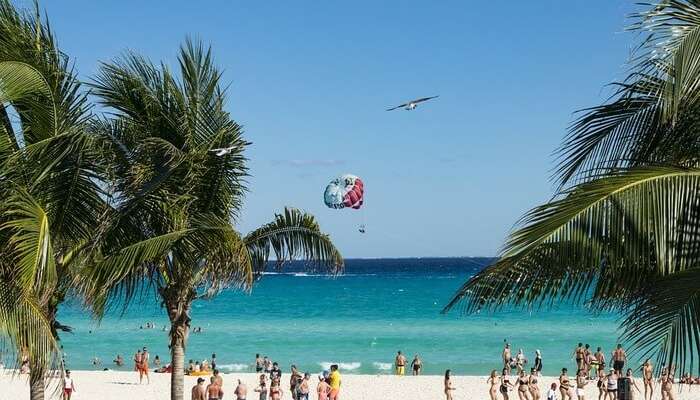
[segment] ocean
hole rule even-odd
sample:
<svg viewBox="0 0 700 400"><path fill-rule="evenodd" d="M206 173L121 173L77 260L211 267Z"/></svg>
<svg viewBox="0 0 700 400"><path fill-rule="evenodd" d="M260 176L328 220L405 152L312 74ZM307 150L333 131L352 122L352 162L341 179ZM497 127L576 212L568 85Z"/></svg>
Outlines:
<svg viewBox="0 0 700 400"><path fill-rule="evenodd" d="M302 263L290 263L282 271L266 273L250 293L233 290L224 291L213 300L195 302L192 312L192 327L202 326L202 333L191 333L186 352L186 361L208 359L216 352L218 367L225 372L251 372L256 352L280 363L285 372L293 362L303 371L316 373L337 362L344 373L371 374L390 374L396 351L401 350L410 360L416 353L424 360L424 374L442 374L448 367L454 374L485 375L501 366L500 356L504 341L509 341L515 353L521 347L531 361L537 348L542 351L545 374L556 375L563 366L575 371L572 352L578 342L589 343L594 349L600 345L608 355L617 341L618 316L614 314L592 314L583 309L565 304L541 311L512 310L463 316L458 310L443 316L440 311L458 287L490 261L485 258L417 258L413 259L347 259L345 273L336 277L307 272ZM79 370L91 370L104 368L129 370L134 367L131 362L119 369L111 361L120 353L128 362L139 347L148 346L152 358L159 354L164 363L168 361L167 318L157 299L149 296L126 311L109 313L98 325L77 302L71 302L59 312L59 321L72 327L74 332L61 334L67 368ZM145 330L146 322L155 322L155 328ZM101 359L102 365L92 365L94 357Z"/></svg>

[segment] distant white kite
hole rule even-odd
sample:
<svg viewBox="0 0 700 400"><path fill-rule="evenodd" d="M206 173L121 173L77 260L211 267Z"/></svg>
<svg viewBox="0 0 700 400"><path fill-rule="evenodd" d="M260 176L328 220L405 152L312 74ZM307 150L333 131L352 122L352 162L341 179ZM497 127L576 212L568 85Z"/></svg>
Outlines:
<svg viewBox="0 0 700 400"><path fill-rule="evenodd" d="M437 96L426 97L413 100L410 101L392 108L387 109L386 111L392 111L400 108L404 108L406 110L413 110L417 107L418 103L420 103L439 97L439 95L435 95Z"/></svg>
<svg viewBox="0 0 700 400"><path fill-rule="evenodd" d="M212 149L208 151L213 152L214 152L216 156L220 156L219 157L229 154L235 148L233 145L232 147L220 148Z"/></svg>

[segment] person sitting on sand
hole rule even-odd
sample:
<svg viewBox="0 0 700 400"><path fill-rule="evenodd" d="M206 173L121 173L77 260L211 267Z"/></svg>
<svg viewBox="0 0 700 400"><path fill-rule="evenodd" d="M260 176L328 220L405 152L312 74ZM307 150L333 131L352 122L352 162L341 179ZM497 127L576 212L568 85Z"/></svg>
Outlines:
<svg viewBox="0 0 700 400"><path fill-rule="evenodd" d="M197 379L197 384L192 388L191 393L191 400L207 400L206 397L206 392L204 384L205 380L205 379L201 377Z"/></svg>
<svg viewBox="0 0 700 400"><path fill-rule="evenodd" d="M273 379L270 388L270 400L280 400L283 394L280 387L280 380L278 379Z"/></svg>
<svg viewBox="0 0 700 400"><path fill-rule="evenodd" d="M499 391L503 396L504 400L508 400L509 398L508 393L509 389L514 387L514 385L510 382L509 369L507 368L503 368L502 373Z"/></svg>
<svg viewBox="0 0 700 400"><path fill-rule="evenodd" d="M209 400L219 400L223 398L224 393L221 387L217 384L214 376L213 375L210 379L211 383L207 386L206 391Z"/></svg>
<svg viewBox="0 0 700 400"><path fill-rule="evenodd" d="M195 365L193 360L191 358L189 361L189 365L187 371L187 372L191 374L191 373L195 371Z"/></svg>
<svg viewBox="0 0 700 400"><path fill-rule="evenodd" d="M70 400L73 392L76 392L76 390L74 382L72 378L71 379L71 374L69 370L65 370L65 375L63 379L63 400Z"/></svg>
<svg viewBox="0 0 700 400"><path fill-rule="evenodd" d="M647 393L648 395L648 399L651 400L653 393L654 389L653 380L653 368L651 364L649 358L643 363L643 373L644 395L644 399L647 400Z"/></svg>
<svg viewBox="0 0 700 400"><path fill-rule="evenodd" d="M247 387L239 378L238 383L238 384L234 392L236 396L236 400L246 400L247 394Z"/></svg>
<svg viewBox="0 0 700 400"><path fill-rule="evenodd" d="M531 373L528 379L528 384L529 390L532 400L540 400L540 393L538 383L538 372L535 367L531 368Z"/></svg>
<svg viewBox="0 0 700 400"><path fill-rule="evenodd" d="M570 381L567 374L568 374L568 370L565 368L563 368L559 377L559 388L561 395L561 400L565 400L570 397L569 396L569 390L571 386Z"/></svg>
<svg viewBox="0 0 700 400"><path fill-rule="evenodd" d="M489 394L490 400L497 400L497 396L498 388L500 381L496 370L492 370L490 375L488 379L487 380L487 384L489 384Z"/></svg>
<svg viewBox="0 0 700 400"><path fill-rule="evenodd" d="M156 368L160 368L161 366L161 361L158 355L156 355L154 359L154 365Z"/></svg>
<svg viewBox="0 0 700 400"><path fill-rule="evenodd" d="M422 361L416 353L411 363L412 374L415 376L420 375L422 367Z"/></svg>
<svg viewBox="0 0 700 400"><path fill-rule="evenodd" d="M554 382L553 382L550 387L550 388L547 392L547 396L546 400L557 400L557 396L556 394L557 388L557 384Z"/></svg>
<svg viewBox="0 0 700 400"><path fill-rule="evenodd" d="M200 362L198 361L196 361L194 368L194 372L200 372L202 371Z"/></svg>
<svg viewBox="0 0 700 400"><path fill-rule="evenodd" d="M329 400L337 400L339 397L340 388L341 384L341 377L337 363L330 366L331 371L328 379L331 390L329 396Z"/></svg>
<svg viewBox="0 0 700 400"><path fill-rule="evenodd" d="M445 373L444 380L444 391L446 398L446 400L453 400L452 393L455 389L456 388L452 386L451 377L451 370L447 369Z"/></svg>
<svg viewBox="0 0 700 400"><path fill-rule="evenodd" d="M318 400L328 400L331 388L330 387L322 373L318 376L319 382L317 386L317 390Z"/></svg>
<svg viewBox="0 0 700 400"><path fill-rule="evenodd" d="M114 364L120 367L124 365L124 360L122 356L118 354L114 360L113 361Z"/></svg>
<svg viewBox="0 0 700 400"><path fill-rule="evenodd" d="M397 355L395 359L395 363L396 375L403 376L405 373L405 367L407 360L405 356L403 355L401 351L398 351Z"/></svg>
<svg viewBox="0 0 700 400"><path fill-rule="evenodd" d="M582 369L578 371L576 379L576 390L575 392L578 400L585 400L585 387L588 382L587 377L587 373L585 369Z"/></svg>
<svg viewBox="0 0 700 400"><path fill-rule="evenodd" d="M267 393L268 395L267 386L266 375L262 374L260 374L259 378L259 382L258 386L253 390L258 393L259 393L259 400L267 400Z"/></svg>

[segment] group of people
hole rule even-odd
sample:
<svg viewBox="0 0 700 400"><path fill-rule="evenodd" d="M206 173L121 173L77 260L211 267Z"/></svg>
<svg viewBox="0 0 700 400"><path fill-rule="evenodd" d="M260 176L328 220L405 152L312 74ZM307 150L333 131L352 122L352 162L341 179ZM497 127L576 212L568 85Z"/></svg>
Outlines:
<svg viewBox="0 0 700 400"><path fill-rule="evenodd" d="M209 373L216 369L216 354L212 353L210 362L205 359L201 361L195 361L190 358L189 363L187 370L187 374L200 373Z"/></svg>
<svg viewBox="0 0 700 400"><path fill-rule="evenodd" d="M405 375L405 370L407 363L407 359L403 353L399 350L396 357L394 362L396 375L402 376ZM410 368L412 372L412 375L416 376L421 374L423 363L419 356L416 354L410 364Z"/></svg>
<svg viewBox="0 0 700 400"><path fill-rule="evenodd" d="M281 388L282 371L277 363L256 354L256 372L260 374L258 385L252 390L258 394L259 400L281 400L284 394ZM318 400L339 400L341 380L338 364L330 365L330 371L324 371L319 375L315 390ZM219 400L223 398L223 379L216 368L214 374L210 379L210 383L206 387L204 378L198 378L197 383L192 389L191 400ZM311 374L307 372L301 373L296 366L292 365L290 369L290 383L291 399L296 400L309 400L312 389ZM234 393L236 400L247 400L248 387L239 379Z"/></svg>
<svg viewBox="0 0 700 400"><path fill-rule="evenodd" d="M515 356L512 355L510 344L506 342L502 354L503 368L500 376L494 369L487 380L491 400L496 400L500 397L504 400L510 400L510 391L517 391L518 400L585 400L585 387L595 380L598 390L598 400L616 400L621 396L625 398L632 398L634 390L641 395L642 391L634 378L632 369L624 370L628 355L619 343L611 354L611 367L606 371L607 360L603 351L599 346L594 353L588 344L579 343L573 351L577 371L574 377L569 377L567 368L563 368L557 382L552 382L545 398L540 392L538 381L542 375L542 357L540 351L536 350L534 363L527 375L525 366L528 362L521 348ZM651 362L647 359L641 368L644 391L644 400L651 400L655 389L655 381ZM673 400L673 367L663 369L659 380L661 395L663 400ZM451 400L453 388L450 379L450 371L446 370L444 388L446 400ZM510 374L513 369L517 370L513 378ZM622 396L623 392L629 396Z"/></svg>

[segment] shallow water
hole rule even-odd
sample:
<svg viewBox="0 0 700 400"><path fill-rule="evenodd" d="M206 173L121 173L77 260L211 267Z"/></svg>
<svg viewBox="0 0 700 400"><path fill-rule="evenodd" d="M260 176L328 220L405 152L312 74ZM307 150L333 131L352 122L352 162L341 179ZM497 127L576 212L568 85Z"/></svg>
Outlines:
<svg viewBox="0 0 700 400"><path fill-rule="evenodd" d="M571 353L578 341L603 347L608 355L616 339L617 316L612 314L592 315L584 310L567 305L544 311L509 310L491 314L463 316L456 312L441 316L440 310L459 286L487 263L486 259L446 258L442 259L399 259L347 260L345 275L333 278L304 271L302 264L294 263L280 273L266 274L250 294L232 290L221 293L215 300L195 302L192 313L192 326L202 326L203 334L191 334L186 359L207 359L215 351L219 367L226 371L250 371L256 353L268 355L286 370L294 362L304 371L317 372L337 362L345 373L381 374L391 372L391 363L398 349L411 357L418 353L424 361L424 373L439 374L449 367L456 374L486 375L491 369L498 368L504 339L510 341L514 349L523 348L528 358L534 359L535 348L542 350L545 374L555 375L561 367L575 368ZM120 318L117 312L106 317L98 327L85 311L76 306L64 307L60 314L60 321L74 327L74 333L61 335L68 367L74 369L97 369L90 363L93 357L99 357L106 366L112 368L111 360L119 353L128 361L139 347L148 345L152 359L156 354L168 360L167 332L162 331L167 319L157 300L151 297L133 306ZM156 323L156 329L140 329L148 320ZM124 370L133 368L129 362Z"/></svg>

